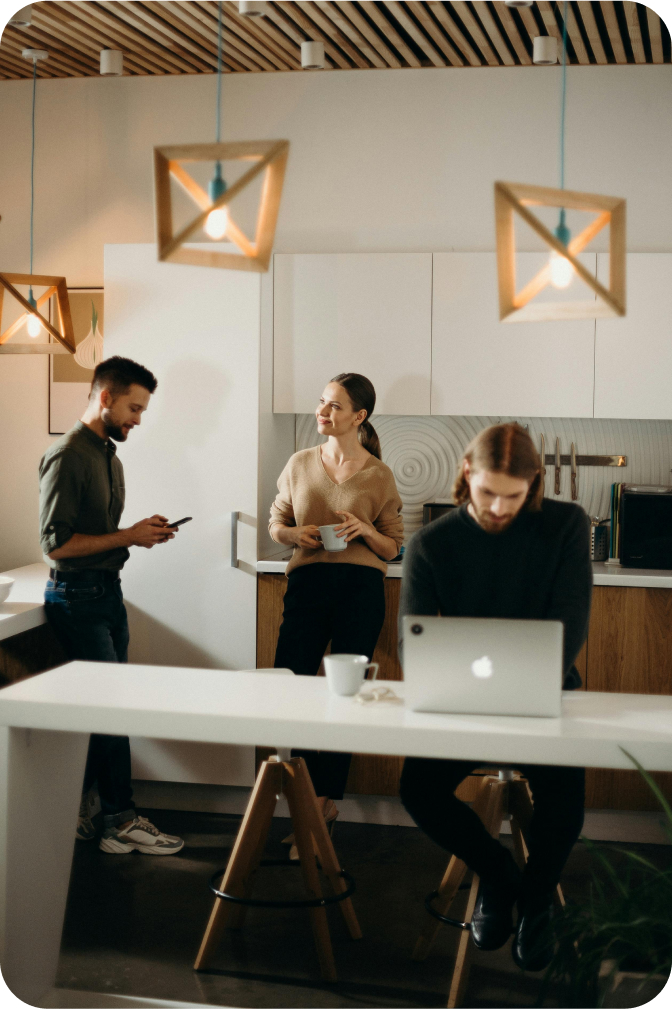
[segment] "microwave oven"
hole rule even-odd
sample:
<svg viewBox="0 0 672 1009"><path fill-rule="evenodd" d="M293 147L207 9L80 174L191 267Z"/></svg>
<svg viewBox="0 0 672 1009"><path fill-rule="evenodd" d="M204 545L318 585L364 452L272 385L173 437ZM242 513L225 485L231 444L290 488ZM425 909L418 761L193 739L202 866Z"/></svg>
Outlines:
<svg viewBox="0 0 672 1009"><path fill-rule="evenodd" d="M672 487L625 487L622 494L620 513L620 559L623 567L672 570Z"/></svg>

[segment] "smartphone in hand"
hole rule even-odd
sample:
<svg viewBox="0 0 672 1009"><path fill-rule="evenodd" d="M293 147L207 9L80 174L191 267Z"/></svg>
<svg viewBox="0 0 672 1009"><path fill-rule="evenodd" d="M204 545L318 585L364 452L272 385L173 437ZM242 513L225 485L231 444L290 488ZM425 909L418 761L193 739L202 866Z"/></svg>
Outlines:
<svg viewBox="0 0 672 1009"><path fill-rule="evenodd" d="M186 517L174 522L168 522L168 526L172 528L182 525L192 520L192 517Z"/></svg>

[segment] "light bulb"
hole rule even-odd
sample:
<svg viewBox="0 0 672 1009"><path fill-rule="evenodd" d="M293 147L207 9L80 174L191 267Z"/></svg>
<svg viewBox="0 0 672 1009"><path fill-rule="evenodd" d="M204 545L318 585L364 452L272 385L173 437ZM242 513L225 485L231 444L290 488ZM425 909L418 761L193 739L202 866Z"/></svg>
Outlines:
<svg viewBox="0 0 672 1009"><path fill-rule="evenodd" d="M558 289L563 289L569 286L574 276L574 269L572 265L569 261L554 250L550 255L550 259L549 263L551 276L551 282L554 287Z"/></svg>
<svg viewBox="0 0 672 1009"><path fill-rule="evenodd" d="M39 336L42 331L42 325L40 321L36 316L31 314L28 318L27 325L27 329L29 336L35 338Z"/></svg>
<svg viewBox="0 0 672 1009"><path fill-rule="evenodd" d="M204 224L204 230L211 239L220 239L225 236L228 225L228 208L224 206L210 212ZM226 192L227 185L222 175L221 162L217 161L215 167L215 174L208 187L209 197L213 204Z"/></svg>
<svg viewBox="0 0 672 1009"><path fill-rule="evenodd" d="M225 236L228 225L228 211L226 207L222 207L210 212L205 222L204 229L210 238L215 239L220 239Z"/></svg>
<svg viewBox="0 0 672 1009"><path fill-rule="evenodd" d="M568 260L553 249L550 255L549 265L552 285L558 289L563 289L569 286L574 276L574 268ZM565 208L560 209L559 222L554 232L555 236L566 248L569 244L571 233L566 224Z"/></svg>

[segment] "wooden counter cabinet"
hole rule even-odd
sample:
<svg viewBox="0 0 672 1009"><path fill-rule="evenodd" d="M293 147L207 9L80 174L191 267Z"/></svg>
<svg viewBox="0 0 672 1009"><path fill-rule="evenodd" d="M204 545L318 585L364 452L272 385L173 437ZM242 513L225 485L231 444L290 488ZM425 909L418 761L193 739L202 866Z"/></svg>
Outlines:
<svg viewBox="0 0 672 1009"><path fill-rule="evenodd" d="M672 695L672 590L663 588L595 586L588 637L585 681L587 689L593 691ZM588 808L630 810L659 810L659 804L638 772L588 769L586 803ZM654 773L653 777L668 799L672 801L672 773Z"/></svg>
<svg viewBox="0 0 672 1009"><path fill-rule="evenodd" d="M68 660L50 625L45 623L0 641L0 688L4 687L30 676L58 666Z"/></svg>
<svg viewBox="0 0 672 1009"><path fill-rule="evenodd" d="M575 662L584 682L584 690L672 695L672 590L595 586L588 640ZM588 769L586 805L591 809L654 810L658 808L655 799L637 772ZM279 574L259 574L258 579L257 668L272 668L282 614L286 577ZM352 794L397 795L403 759L395 757L354 755L346 790ZM397 655L397 624L401 579L388 577L385 581L386 617L373 660L379 663L381 679L402 680L403 676ZM653 776L668 797L672 801L672 774L658 773Z"/></svg>

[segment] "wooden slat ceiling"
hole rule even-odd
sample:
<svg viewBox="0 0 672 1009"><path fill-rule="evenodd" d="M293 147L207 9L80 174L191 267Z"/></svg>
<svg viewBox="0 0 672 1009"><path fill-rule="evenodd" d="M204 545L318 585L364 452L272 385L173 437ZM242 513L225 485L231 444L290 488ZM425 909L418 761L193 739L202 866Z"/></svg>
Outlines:
<svg viewBox="0 0 672 1009"><path fill-rule="evenodd" d="M350 0L301 0L266 3L266 17L240 17L237 2L224 2L224 64L227 72L300 71L300 43L306 39L324 42L327 69L511 66L532 65L532 39L538 35L563 36L563 2L539 0L530 7L512 9L499 0L455 0L451 2L384 0L357 3ZM16 79L32 77L32 64L22 58L21 49L29 47L48 49L50 59L37 65L40 78L98 76L100 48L122 49L126 75L202 74L216 72L218 4L213 0L96 0L50 0L33 4L33 23L29 28L6 26L0 44L0 79ZM575 0L567 5L568 62L583 65L670 63L670 35L658 15L641 3Z"/></svg>

